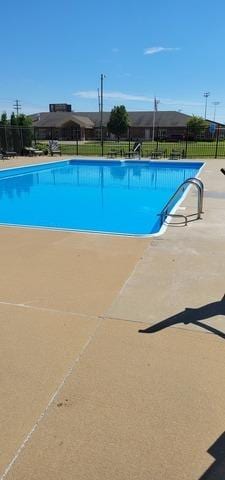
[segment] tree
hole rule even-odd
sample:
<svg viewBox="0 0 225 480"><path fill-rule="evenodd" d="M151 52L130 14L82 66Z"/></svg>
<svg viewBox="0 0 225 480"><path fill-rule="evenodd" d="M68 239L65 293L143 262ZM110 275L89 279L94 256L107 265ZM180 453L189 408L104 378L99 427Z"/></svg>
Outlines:
<svg viewBox="0 0 225 480"><path fill-rule="evenodd" d="M189 120L187 124L188 130L189 135L194 139L195 138L199 135L206 129L208 125L206 121L200 116L192 115L192 118Z"/></svg>
<svg viewBox="0 0 225 480"><path fill-rule="evenodd" d="M2 113L0 121L0 148L4 150L8 149L7 148L7 131L6 127L8 124L7 115L5 111L4 113Z"/></svg>
<svg viewBox="0 0 225 480"><path fill-rule="evenodd" d="M28 147L32 145L33 134L32 123L32 119L29 117L23 114L19 114L17 118L17 124L20 129L21 135L21 149L23 150L24 147Z"/></svg>
<svg viewBox="0 0 225 480"><path fill-rule="evenodd" d="M4 150L11 150L21 154L25 146L31 146L33 137L33 133L32 122L31 118L23 114L17 115L17 117L14 112L11 115L10 119L7 119L7 114L3 113L0 118L0 147Z"/></svg>
<svg viewBox="0 0 225 480"><path fill-rule="evenodd" d="M19 153L22 153L21 144L21 136L20 131L18 125L18 118L15 114L14 111L11 115L10 121L11 129L9 129L11 133L11 142L10 149Z"/></svg>
<svg viewBox="0 0 225 480"><path fill-rule="evenodd" d="M122 135L126 134L129 126L128 114L124 105L120 105L122 106L114 106L114 107L111 112L109 121L107 125L108 131L113 134L117 136L119 142L119 140L121 135Z"/></svg>
<svg viewBox="0 0 225 480"><path fill-rule="evenodd" d="M1 116L0 125L4 126L8 124L7 115L6 111L5 113L4 111Z"/></svg>
<svg viewBox="0 0 225 480"><path fill-rule="evenodd" d="M28 147L31 146L33 137L32 121L31 118L23 114L20 114L16 116L14 111L11 116L10 123L11 127L11 136L12 142L11 148L15 151L21 154L23 153L24 147Z"/></svg>

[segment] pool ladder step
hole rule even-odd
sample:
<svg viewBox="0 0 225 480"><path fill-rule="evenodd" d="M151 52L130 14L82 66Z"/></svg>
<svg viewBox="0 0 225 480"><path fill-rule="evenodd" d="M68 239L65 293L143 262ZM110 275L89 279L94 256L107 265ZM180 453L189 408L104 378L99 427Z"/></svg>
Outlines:
<svg viewBox="0 0 225 480"><path fill-rule="evenodd" d="M189 217L191 217L196 216L196 220L201 219L201 215L203 212L203 203L204 187L203 182L199 179L190 177L183 182L172 196L168 202L159 215L161 216L161 225L165 222L168 216L171 217L183 218L184 219L184 223L186 226L189 220L190 222ZM173 214L169 213L169 208L176 197L181 190L184 192L187 187L188 184L197 186L196 187L198 192L198 197L197 212L189 215L179 214ZM170 224L172 223L171 221Z"/></svg>

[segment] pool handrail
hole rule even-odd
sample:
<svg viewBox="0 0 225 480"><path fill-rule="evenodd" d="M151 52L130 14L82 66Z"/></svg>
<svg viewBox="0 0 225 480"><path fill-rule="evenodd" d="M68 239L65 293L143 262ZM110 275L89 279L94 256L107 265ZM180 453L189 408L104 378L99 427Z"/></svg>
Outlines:
<svg viewBox="0 0 225 480"><path fill-rule="evenodd" d="M196 185L198 192L198 209L197 213L188 216L192 216L197 215L197 219L201 219L201 215L203 212L203 201L204 187L203 182L199 179L195 177L190 177L183 182L169 200L159 215L161 216L161 226L165 221L167 216L174 217L183 217L185 221L185 225L187 225L188 220L187 215L181 214L172 214L168 212L168 210L169 206L181 189L185 190L185 185L189 184Z"/></svg>

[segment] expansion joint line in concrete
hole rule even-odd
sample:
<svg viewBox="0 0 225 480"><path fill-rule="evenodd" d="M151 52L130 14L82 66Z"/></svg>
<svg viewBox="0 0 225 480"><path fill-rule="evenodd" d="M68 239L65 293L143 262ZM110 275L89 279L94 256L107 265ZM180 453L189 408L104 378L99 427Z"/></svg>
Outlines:
<svg viewBox="0 0 225 480"><path fill-rule="evenodd" d="M54 402L64 386L69 377L70 377L79 363L81 359L84 355L90 344L94 339L101 324L103 320L100 318L93 333L89 337L87 341L82 348L79 354L77 355L72 364L59 385L55 391L52 395L47 405L38 418L36 422L31 429L17 450L9 464L6 467L0 479L1 480L5 480L11 469L18 459L20 455L30 440L36 430L42 421L46 416L50 408Z"/></svg>
<svg viewBox="0 0 225 480"><path fill-rule="evenodd" d="M32 305L27 302L25 303L17 303L0 301L0 305L7 306L22 308L34 310L38 311L42 311L59 314L62 315L72 315L80 317L85 317L89 319L95 319L95 320L100 318L100 316L98 315L89 314L71 311L57 309L39 306Z"/></svg>
<svg viewBox="0 0 225 480"><path fill-rule="evenodd" d="M116 303L118 299L119 298L121 297L125 289L135 274L145 255L147 251L151 248L151 244L149 245L148 245L139 259L135 265L133 269L128 277L122 286L120 290L116 296L112 303L108 309L105 313L105 317L108 317L107 312L109 312L113 307Z"/></svg>

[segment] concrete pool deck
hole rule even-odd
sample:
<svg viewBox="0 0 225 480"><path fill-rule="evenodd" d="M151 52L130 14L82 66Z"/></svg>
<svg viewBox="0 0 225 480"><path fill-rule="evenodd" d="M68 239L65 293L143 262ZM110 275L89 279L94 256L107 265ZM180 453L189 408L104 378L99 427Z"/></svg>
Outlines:
<svg viewBox="0 0 225 480"><path fill-rule="evenodd" d="M0 303L0 340L1 388L0 417L1 428L0 443L0 479L21 480L27 478L34 480L109 480L223 480L225 468L225 380L224 369L225 347L225 304L222 300L225 293L225 178L220 172L220 168L225 166L225 160L209 159L200 176L205 186L204 211L203 220L189 223L187 227L169 226L164 235L146 238L118 237L4 227L0 227L0 274L1 280ZM36 157L32 159L19 158L0 161L0 168L56 160ZM193 212L196 208L196 195L194 188L181 204L180 212Z"/></svg>

